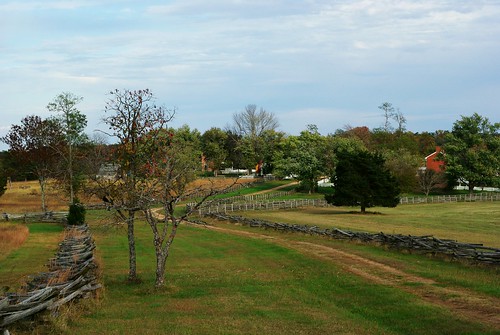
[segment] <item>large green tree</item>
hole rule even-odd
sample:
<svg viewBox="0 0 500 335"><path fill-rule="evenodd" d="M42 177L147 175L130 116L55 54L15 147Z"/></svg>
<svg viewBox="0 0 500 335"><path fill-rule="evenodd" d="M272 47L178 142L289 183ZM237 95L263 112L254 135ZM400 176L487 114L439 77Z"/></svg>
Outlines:
<svg viewBox="0 0 500 335"><path fill-rule="evenodd" d="M352 152L346 151L342 151L337 154L338 162L335 170L335 174L331 179L334 184L334 194L324 196L327 201L337 206L361 206L361 213L365 213L366 209L374 206L395 207L399 202L399 195L400 191L396 180L385 167L384 160L381 154L377 153L371 153L367 151L358 151Z"/></svg>
<svg viewBox="0 0 500 335"><path fill-rule="evenodd" d="M302 131L299 136L289 136L284 141L282 154L276 156L274 164L278 176L282 177L292 175L300 182L301 188L311 193L315 191L317 187L317 182L320 177L324 175L325 171L324 157L325 151L325 137L320 134L316 125L308 125L307 129Z"/></svg>
<svg viewBox="0 0 500 335"><path fill-rule="evenodd" d="M221 129L216 127L213 127L206 131L205 131L201 137L201 143L203 154L207 163L213 170L216 177L218 173L222 168L228 157L228 153L225 146L228 136L226 132Z"/></svg>
<svg viewBox="0 0 500 335"><path fill-rule="evenodd" d="M488 119L475 113L471 116L464 116L459 120L455 122L451 132L447 134L444 146L444 157L446 165L446 172L452 179L468 186L469 191L473 192L475 186L500 186L500 123L490 123Z"/></svg>

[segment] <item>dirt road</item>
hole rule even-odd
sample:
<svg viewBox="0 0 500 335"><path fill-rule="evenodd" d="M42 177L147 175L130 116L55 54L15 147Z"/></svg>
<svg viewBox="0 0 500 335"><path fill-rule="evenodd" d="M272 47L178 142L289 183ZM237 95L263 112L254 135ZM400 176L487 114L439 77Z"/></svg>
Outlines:
<svg viewBox="0 0 500 335"><path fill-rule="evenodd" d="M282 246L296 250L304 254L323 259L334 263L346 271L360 277L368 281L397 288L414 295L432 304L438 305L465 319L489 325L500 331L500 299L483 295L460 287L441 287L433 280L406 272L391 265L372 260L356 254L315 243L298 241L262 234L257 231L253 232L232 229L226 225L222 224L218 226L198 226L226 233L244 236L251 238L264 239Z"/></svg>

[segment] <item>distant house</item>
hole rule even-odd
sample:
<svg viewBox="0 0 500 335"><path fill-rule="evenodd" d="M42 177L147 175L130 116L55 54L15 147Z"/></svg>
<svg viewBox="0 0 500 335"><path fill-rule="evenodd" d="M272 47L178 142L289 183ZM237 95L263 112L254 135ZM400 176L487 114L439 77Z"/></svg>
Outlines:
<svg viewBox="0 0 500 335"><path fill-rule="evenodd" d="M433 170L437 172L443 172L445 169L445 162L442 160L438 159L438 155L441 153L445 153L444 152L439 146L436 146L436 148L435 152L434 152L429 155L425 157L425 168L429 170Z"/></svg>
<svg viewBox="0 0 500 335"><path fill-rule="evenodd" d="M117 178L119 168L118 164L109 163L107 164L102 164L100 167L96 177L99 179L107 179L109 180Z"/></svg>

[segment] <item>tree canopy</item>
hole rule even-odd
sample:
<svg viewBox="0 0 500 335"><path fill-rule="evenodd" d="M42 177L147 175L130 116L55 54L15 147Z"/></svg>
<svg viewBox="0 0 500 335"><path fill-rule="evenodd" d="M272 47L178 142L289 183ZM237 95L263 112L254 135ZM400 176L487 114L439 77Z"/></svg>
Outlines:
<svg viewBox="0 0 500 335"><path fill-rule="evenodd" d="M446 165L446 172L452 179L468 186L470 193L477 186L500 186L500 123L491 124L488 119L475 113L471 116L462 116L462 118L454 123L452 130L446 137L446 141L444 145L444 157Z"/></svg>
<svg viewBox="0 0 500 335"><path fill-rule="evenodd" d="M399 202L399 187L396 180L385 167L384 160L381 154L362 150L353 152L346 151L342 151L337 154L338 162L335 170L335 174L331 179L334 184L334 194L324 196L327 201L337 206L360 206L362 214L366 212L366 208L377 206L390 207L395 207Z"/></svg>

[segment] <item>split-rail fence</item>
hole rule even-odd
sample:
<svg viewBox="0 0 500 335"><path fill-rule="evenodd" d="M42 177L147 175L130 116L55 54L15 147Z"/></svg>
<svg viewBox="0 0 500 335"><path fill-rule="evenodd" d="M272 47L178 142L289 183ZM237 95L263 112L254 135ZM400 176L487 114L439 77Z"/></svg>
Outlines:
<svg viewBox="0 0 500 335"><path fill-rule="evenodd" d="M72 300L89 295L102 286L97 282L96 267L93 253L95 246L87 225L80 226L67 226L64 233L65 238L59 245L59 249L55 256L48 261L48 272L44 272L33 275L23 288L22 292L10 293L0 297L0 334L8 334L7 326L46 310L55 311L62 305Z"/></svg>

